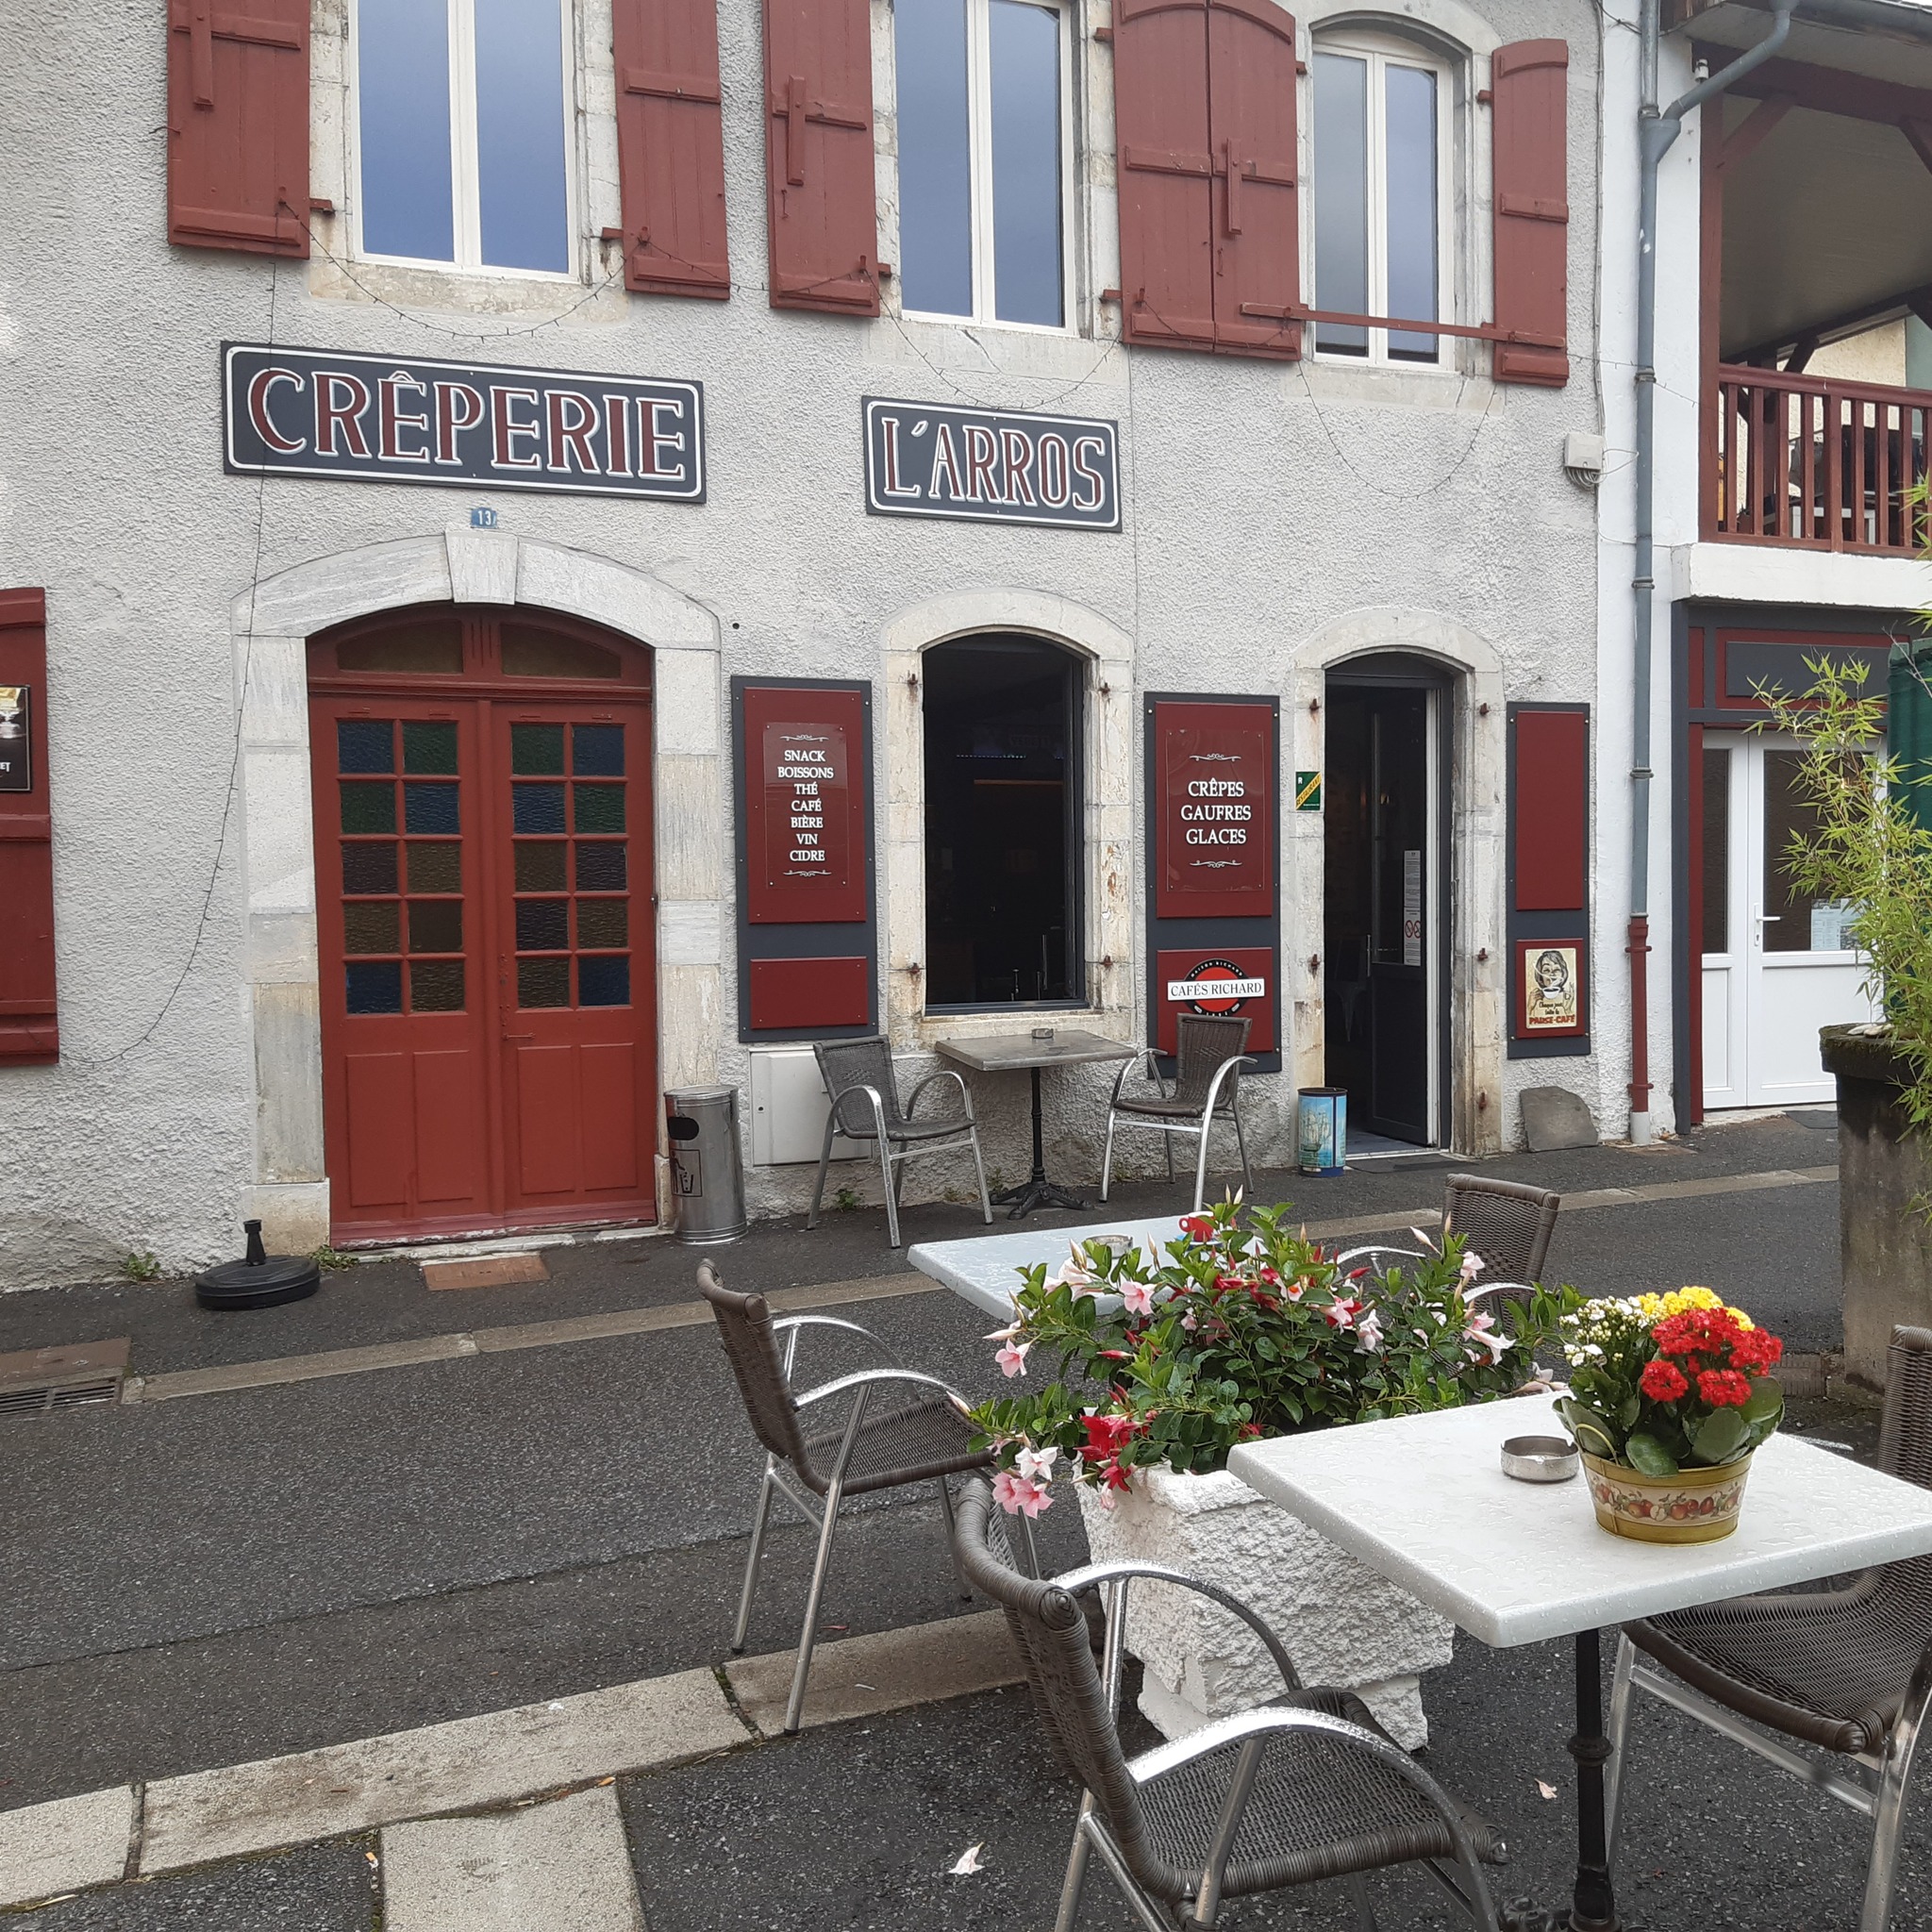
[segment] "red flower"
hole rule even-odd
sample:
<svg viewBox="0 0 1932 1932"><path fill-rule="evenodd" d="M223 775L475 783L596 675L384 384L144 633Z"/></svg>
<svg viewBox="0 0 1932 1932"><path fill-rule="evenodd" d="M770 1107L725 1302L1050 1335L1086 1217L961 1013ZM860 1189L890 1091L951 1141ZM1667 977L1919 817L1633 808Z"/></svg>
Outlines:
<svg viewBox="0 0 1932 1932"><path fill-rule="evenodd" d="M1130 1417L1114 1415L1089 1415L1081 1418L1088 1441L1079 1452L1084 1461L1097 1465L1111 1460L1134 1435L1136 1426Z"/></svg>
<svg viewBox="0 0 1932 1932"><path fill-rule="evenodd" d="M1192 1240L1205 1241L1210 1239L1214 1232L1214 1223L1210 1217L1204 1215L1192 1215L1182 1219L1180 1224L1183 1232Z"/></svg>
<svg viewBox="0 0 1932 1932"><path fill-rule="evenodd" d="M1677 1401L1689 1392L1690 1384L1681 1370L1673 1362L1659 1358L1646 1362L1639 1380L1643 1394L1655 1401L1667 1402Z"/></svg>
<svg viewBox="0 0 1932 1932"><path fill-rule="evenodd" d="M1104 1471L1104 1487L1108 1490L1124 1491L1130 1487L1130 1476L1128 1472L1123 1469L1116 1459L1107 1464Z"/></svg>
<svg viewBox="0 0 1932 1932"><path fill-rule="evenodd" d="M1706 1371L1698 1375L1698 1391L1700 1398L1713 1408L1731 1406L1741 1407L1751 1399L1751 1386L1748 1376L1735 1370Z"/></svg>
<svg viewBox="0 0 1932 1932"><path fill-rule="evenodd" d="M1761 1329L1754 1329L1742 1333L1732 1345L1731 1357L1733 1366L1756 1374L1765 1373L1781 1359L1784 1345L1778 1337Z"/></svg>

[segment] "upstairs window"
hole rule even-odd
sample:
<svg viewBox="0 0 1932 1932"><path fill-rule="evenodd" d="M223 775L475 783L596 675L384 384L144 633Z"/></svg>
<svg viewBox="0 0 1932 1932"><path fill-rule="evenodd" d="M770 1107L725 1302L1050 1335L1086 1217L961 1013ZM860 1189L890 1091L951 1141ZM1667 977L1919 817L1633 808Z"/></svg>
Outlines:
<svg viewBox="0 0 1932 1932"><path fill-rule="evenodd" d="M1444 319L1444 205L1449 75L1439 64L1396 42L1324 40L1316 44L1312 65L1314 264L1314 307L1326 311L1425 321ZM1441 360L1441 338L1432 334L1324 322L1315 328L1318 354L1381 362L1435 364Z"/></svg>
<svg viewBox="0 0 1932 1932"><path fill-rule="evenodd" d="M359 250L369 258L524 274L569 275L574 269L569 182L567 0L356 0L353 59L358 158Z"/></svg>
<svg viewBox="0 0 1932 1932"><path fill-rule="evenodd" d="M1067 25L1063 9L1031 0L896 0L894 18L900 199L899 271L904 309L914 313L1060 328L1066 318Z"/></svg>

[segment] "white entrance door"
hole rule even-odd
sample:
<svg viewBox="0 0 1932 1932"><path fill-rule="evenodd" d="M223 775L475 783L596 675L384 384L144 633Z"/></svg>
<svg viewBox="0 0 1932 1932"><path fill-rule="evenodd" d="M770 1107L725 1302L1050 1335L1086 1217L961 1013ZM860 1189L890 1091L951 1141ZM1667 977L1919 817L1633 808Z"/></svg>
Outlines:
<svg viewBox="0 0 1932 1932"><path fill-rule="evenodd" d="M1808 827L1809 814L1796 789L1800 753L1793 741L1757 734L1707 732L1703 741L1704 895L1702 972L1704 1099L1706 1109L1829 1102L1836 1085L1821 1065L1818 1034L1822 1025L1871 1019L1874 1009L1861 991L1862 966L1843 938L1849 908L1840 903L1814 899L1789 877L1783 861L1793 833Z"/></svg>

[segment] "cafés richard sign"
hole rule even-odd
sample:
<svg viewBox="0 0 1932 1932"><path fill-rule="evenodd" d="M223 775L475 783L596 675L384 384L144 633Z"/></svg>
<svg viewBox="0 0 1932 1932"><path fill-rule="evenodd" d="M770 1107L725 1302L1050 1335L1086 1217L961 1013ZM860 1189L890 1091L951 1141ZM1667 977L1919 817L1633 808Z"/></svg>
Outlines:
<svg viewBox="0 0 1932 1932"><path fill-rule="evenodd" d="M223 345L225 470L242 473L637 496L702 503L706 490L703 391L700 383L443 361L229 343Z"/></svg>
<svg viewBox="0 0 1932 1932"><path fill-rule="evenodd" d="M868 511L874 514L1054 525L1116 532L1121 527L1116 426L1112 422L1023 412L998 412L868 396L862 400Z"/></svg>

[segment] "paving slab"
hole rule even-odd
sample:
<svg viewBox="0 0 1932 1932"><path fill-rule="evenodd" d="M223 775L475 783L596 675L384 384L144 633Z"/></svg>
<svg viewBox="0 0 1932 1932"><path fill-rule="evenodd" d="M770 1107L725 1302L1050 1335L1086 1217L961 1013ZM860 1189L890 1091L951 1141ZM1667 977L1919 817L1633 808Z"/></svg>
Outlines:
<svg viewBox="0 0 1932 1932"><path fill-rule="evenodd" d="M605 1785L539 1805L479 1816L402 1824L381 1833L385 1932L644 1932L618 1799L613 1785Z"/></svg>
<svg viewBox="0 0 1932 1932"><path fill-rule="evenodd" d="M122 1786L0 1813L0 1907L17 1905L121 1879L126 1866L134 1816L135 1794L131 1787Z"/></svg>
<svg viewBox="0 0 1932 1932"><path fill-rule="evenodd" d="M697 1670L341 1745L159 1781L147 1787L141 1872L145 1875L291 1844L340 1837L418 1817L491 1806L638 1767L678 1763L744 1744L748 1737L710 1672Z"/></svg>
<svg viewBox="0 0 1932 1932"><path fill-rule="evenodd" d="M823 1725L1011 1685L1024 1680L1024 1670L1000 1611L995 1610L817 1644L801 1724ZM795 1651L738 1659L726 1665L726 1674L746 1716L765 1737L781 1736L795 1660Z"/></svg>
<svg viewBox="0 0 1932 1932"><path fill-rule="evenodd" d="M85 1892L4 1923L21 1932L370 1932L376 1920L376 1874L375 1843L365 1839L300 1849L208 1870Z"/></svg>

